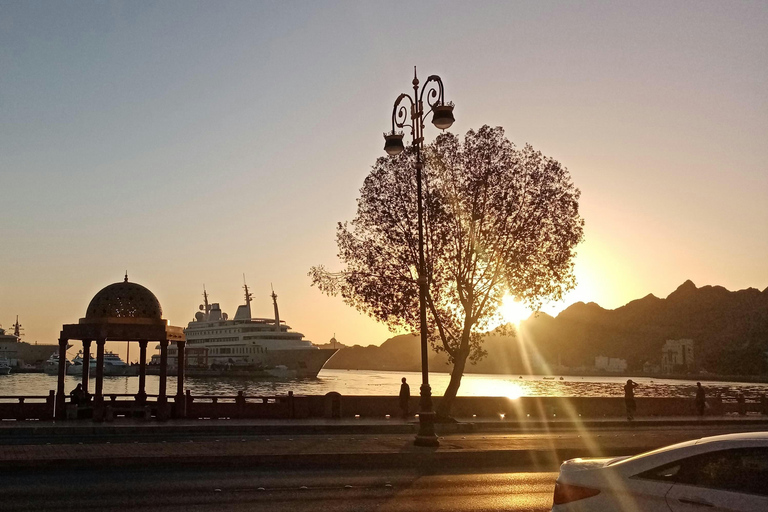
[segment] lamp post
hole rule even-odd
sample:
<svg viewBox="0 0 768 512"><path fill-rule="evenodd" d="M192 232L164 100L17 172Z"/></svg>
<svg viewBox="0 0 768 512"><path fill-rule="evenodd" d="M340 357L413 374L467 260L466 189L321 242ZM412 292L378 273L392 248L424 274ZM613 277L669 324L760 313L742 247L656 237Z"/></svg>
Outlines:
<svg viewBox="0 0 768 512"><path fill-rule="evenodd" d="M442 80L436 75L429 76L420 91L419 83L414 66L413 95L404 93L399 95L394 104L392 115L392 132L384 134L385 142L384 151L393 156L400 154L404 149L403 140L404 132L396 132L397 128L409 127L412 138L412 145L416 153L416 172L418 207L418 238L419 254L418 277L419 293L422 381L420 389L419 420L419 430L414 442L417 446L438 446L439 444L434 428L435 413L433 409L428 371L428 333L426 307L427 282L425 267L422 192L422 175L423 163L422 159L424 118L432 112L432 122L438 129L445 130L454 123L453 104L444 102L444 93ZM428 110L425 115L424 109L425 91ZM410 117L406 104L410 102Z"/></svg>

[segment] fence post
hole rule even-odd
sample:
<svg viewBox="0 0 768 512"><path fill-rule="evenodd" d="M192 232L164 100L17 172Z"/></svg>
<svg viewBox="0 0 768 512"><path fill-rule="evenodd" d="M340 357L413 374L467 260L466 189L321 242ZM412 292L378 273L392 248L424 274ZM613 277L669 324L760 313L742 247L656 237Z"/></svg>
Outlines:
<svg viewBox="0 0 768 512"><path fill-rule="evenodd" d="M243 390L239 390L237 395L235 399L236 407L236 416L238 419L245 417L245 399Z"/></svg>
<svg viewBox="0 0 768 512"><path fill-rule="evenodd" d="M16 416L16 420L18 421L22 421L26 419L25 416L25 410L24 412L25 404L25 397L19 397L18 407Z"/></svg>
<svg viewBox="0 0 768 512"><path fill-rule="evenodd" d="M738 414L742 416L746 415L746 408L745 397L743 393L739 392L737 396L737 406Z"/></svg>
<svg viewBox="0 0 768 512"><path fill-rule="evenodd" d="M53 419L54 415L55 401L55 390L50 390L47 398L46 399L46 409L45 407L46 412L41 419L46 420Z"/></svg>

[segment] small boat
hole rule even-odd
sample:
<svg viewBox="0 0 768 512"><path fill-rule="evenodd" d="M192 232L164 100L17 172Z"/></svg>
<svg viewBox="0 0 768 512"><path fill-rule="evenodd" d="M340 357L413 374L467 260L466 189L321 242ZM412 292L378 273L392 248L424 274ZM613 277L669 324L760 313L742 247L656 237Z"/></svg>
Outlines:
<svg viewBox="0 0 768 512"><path fill-rule="evenodd" d="M555 377L551 376L553 377L542 377L542 380L555 380Z"/></svg>
<svg viewBox="0 0 768 512"><path fill-rule="evenodd" d="M58 375L59 363L59 357L58 352L54 352L49 358L49 359L44 362L43 366L43 370L45 374L52 375ZM66 360L65 364L67 368L71 364L69 360Z"/></svg>
<svg viewBox="0 0 768 512"><path fill-rule="evenodd" d="M11 370L11 368L10 363L8 359L4 357L0 357L0 375L6 375L10 374Z"/></svg>
<svg viewBox="0 0 768 512"><path fill-rule="evenodd" d="M118 355L107 351L104 355L104 376L131 376L137 374L137 369L125 363ZM71 365L67 368L67 374L72 375L82 375L84 366L83 361L83 354L81 350L73 360ZM95 378L96 374L96 359L93 355L89 355L89 378Z"/></svg>

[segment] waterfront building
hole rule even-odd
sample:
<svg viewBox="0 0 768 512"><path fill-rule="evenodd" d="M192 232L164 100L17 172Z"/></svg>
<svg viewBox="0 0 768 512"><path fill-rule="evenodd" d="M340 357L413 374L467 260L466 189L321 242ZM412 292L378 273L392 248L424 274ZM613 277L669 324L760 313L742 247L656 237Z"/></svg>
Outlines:
<svg viewBox="0 0 768 512"><path fill-rule="evenodd" d="M661 373L661 367L659 364L648 361L646 361L643 365L643 373L648 374L657 374Z"/></svg>
<svg viewBox="0 0 768 512"><path fill-rule="evenodd" d="M621 373L626 371L627 367L627 361L624 359L616 358L612 358L605 356L596 356L595 359L595 369L608 372Z"/></svg>
<svg viewBox="0 0 768 512"><path fill-rule="evenodd" d="M663 373L669 374L674 373L683 373L693 371L695 367L694 350L694 343L692 339L679 339L677 340L667 340L662 348L661 368Z"/></svg>

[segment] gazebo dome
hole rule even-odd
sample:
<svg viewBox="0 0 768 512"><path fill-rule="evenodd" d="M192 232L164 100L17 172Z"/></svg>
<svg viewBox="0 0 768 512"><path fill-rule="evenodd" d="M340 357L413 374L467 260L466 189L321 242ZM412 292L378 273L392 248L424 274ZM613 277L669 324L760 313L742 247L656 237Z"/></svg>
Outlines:
<svg viewBox="0 0 768 512"><path fill-rule="evenodd" d="M135 318L160 320L162 316L162 309L158 300L150 290L136 283L127 282L127 274L124 281L112 284L104 288L95 295L88 306L85 317L87 319L114 318Z"/></svg>

